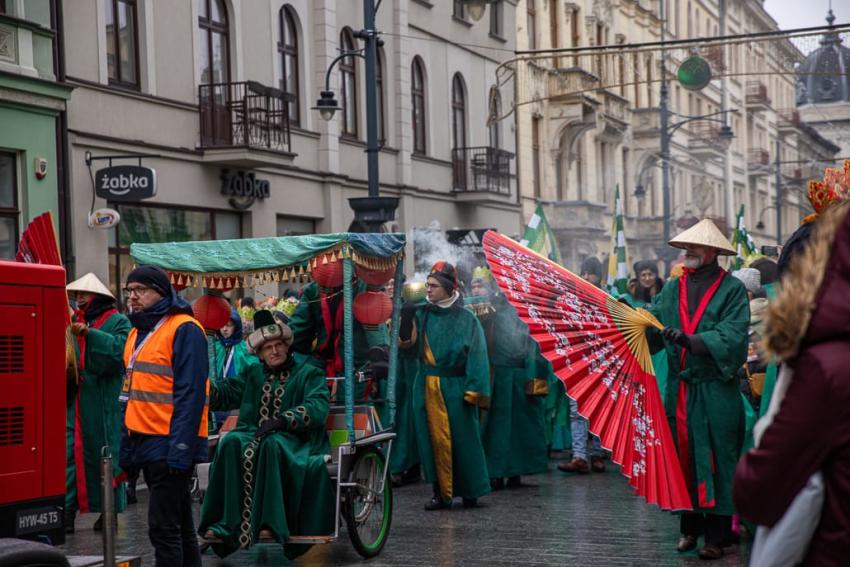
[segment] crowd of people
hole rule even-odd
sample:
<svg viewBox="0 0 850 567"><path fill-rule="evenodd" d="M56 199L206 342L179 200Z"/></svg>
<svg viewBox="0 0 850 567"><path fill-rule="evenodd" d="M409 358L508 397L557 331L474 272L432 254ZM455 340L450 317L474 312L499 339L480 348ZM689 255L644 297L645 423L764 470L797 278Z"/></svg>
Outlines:
<svg viewBox="0 0 850 567"><path fill-rule="evenodd" d="M288 536L333 533L335 488L325 465L329 447L325 426L333 396L326 378L343 375L343 295L313 282L283 298L254 303L248 297L233 307L228 321L216 334L210 358L206 333L162 269L142 265L129 274L124 289L129 314L121 315L115 296L91 273L69 284L80 373L68 379L66 529L73 532L77 513L102 512L98 463L104 445L115 455L115 512L135 500L133 486L141 471L149 491L149 535L159 565L200 565L199 538L222 557L258 542L279 542L291 558L308 547L286 544ZM825 499L798 559L812 565L839 565L850 556L850 424L850 385L841 370L848 320L843 296L850 272L850 221L836 198L779 259L762 258L730 273L719 259L737 252L711 220L703 220L669 242L684 251L681 266L664 282L656 260L639 261L621 302L651 311L665 329L646 331L659 388L694 509L680 514L679 553L698 548L701 559L718 559L746 528L776 526L813 474L820 472ZM424 297L408 297L400 312L398 336L396 439L388 466L395 486L423 479L433 487L425 511L451 510L455 497L468 508L489 492L519 486L524 476L545 472L557 438L569 438L570 459L557 465L566 474L606 471L605 452L531 336L485 266L477 266L464 286L454 265L441 260L428 271ZM192 467L208 459L208 436L232 415L235 425L218 444L197 530L192 519ZM391 324L367 325L354 321L353 358L356 369L376 363L375 349L387 351ZM358 381L356 397L376 404L383 418L383 385ZM592 256L583 261L579 275L593 285L602 286L602 264ZM363 282L355 284L354 295L368 291ZM753 423L763 418L753 440ZM103 527L102 513L93 528Z"/></svg>

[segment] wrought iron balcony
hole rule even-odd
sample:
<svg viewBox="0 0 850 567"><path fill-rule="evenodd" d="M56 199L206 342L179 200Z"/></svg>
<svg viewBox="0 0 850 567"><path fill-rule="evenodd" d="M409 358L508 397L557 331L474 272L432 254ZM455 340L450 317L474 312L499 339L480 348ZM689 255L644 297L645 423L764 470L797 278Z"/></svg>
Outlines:
<svg viewBox="0 0 850 567"><path fill-rule="evenodd" d="M768 95L767 85L759 81L748 81L746 85L746 90L745 99L747 108L754 111L763 110L769 107L771 103L771 100Z"/></svg>
<svg viewBox="0 0 850 567"><path fill-rule="evenodd" d="M513 153L495 147L464 147L452 149L453 183L453 191L457 193L489 193L506 196L511 196L511 183L510 162L515 157Z"/></svg>
<svg viewBox="0 0 850 567"><path fill-rule="evenodd" d="M201 85L199 89L200 145L202 149L253 149L284 153L291 153L290 125L288 111L288 100L291 96L276 88L268 87L253 81L237 82Z"/></svg>
<svg viewBox="0 0 850 567"><path fill-rule="evenodd" d="M750 174L753 175L764 174L768 172L767 166L770 164L770 156L767 150L760 148L750 148L747 155L748 159L748 165L751 169Z"/></svg>
<svg viewBox="0 0 850 567"><path fill-rule="evenodd" d="M778 117L777 124L780 129L795 129L799 127L801 123L800 114L796 109L785 109L778 111Z"/></svg>

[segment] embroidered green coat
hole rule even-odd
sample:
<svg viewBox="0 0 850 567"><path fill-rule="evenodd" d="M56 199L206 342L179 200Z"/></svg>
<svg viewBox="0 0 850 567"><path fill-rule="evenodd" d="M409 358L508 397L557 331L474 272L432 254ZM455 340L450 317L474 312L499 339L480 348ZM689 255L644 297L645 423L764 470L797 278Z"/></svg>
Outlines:
<svg viewBox="0 0 850 567"><path fill-rule="evenodd" d="M270 530L277 541L284 543L290 535L326 535L332 533L335 508L335 487L328 473L324 458L330 452L326 432L326 422L329 410L328 390L323 372L306 362L303 356L296 355L289 361L279 411L273 409L274 390L280 382L258 361L242 369L237 377L212 385L210 408L216 410L240 409L236 428L221 438L210 471L210 481L201 510L199 533L204 535L209 529L223 542L211 546L221 558L256 541L261 528ZM272 394L266 407L271 418L284 417L287 429L269 434L256 444L252 444L262 413L263 385L269 380ZM251 525L242 523L242 512L246 508L245 489L246 470L250 467L252 475L250 511ZM291 558L305 552L310 546L284 545L284 552Z"/></svg>
<svg viewBox="0 0 850 567"><path fill-rule="evenodd" d="M106 319L99 328L90 327L85 339L85 366L75 391L69 391L69 400L66 421L66 510L86 512L101 512L101 474L100 467L102 446L110 446L113 458L113 473L116 478L121 472L118 464L121 430L123 419L119 398L124 374L123 349L132 324L123 314L115 313ZM115 492L115 508L119 513L126 507L124 484L120 483ZM81 355L75 340L78 361Z"/></svg>
<svg viewBox="0 0 850 567"><path fill-rule="evenodd" d="M746 360L749 322L749 306L745 288L737 278L726 275L709 303L695 331L710 352L707 357L686 353L684 370L680 360L681 347L665 344L668 366L668 375L664 403L672 433L676 441L695 511L723 515L733 515L732 481L743 440L744 429L742 400L736 374ZM650 310L664 325L681 329L680 308L680 286L678 278L669 281L655 298ZM677 421L677 406L681 403L679 410L684 420ZM657 333L652 332L653 343L657 344Z"/></svg>
<svg viewBox="0 0 850 567"><path fill-rule="evenodd" d="M503 299L494 299L495 312L481 317L487 343L491 375L491 404L484 417L483 442L490 478L503 478L545 472L548 467L548 456L545 411L545 403L551 380L551 366L540 363L539 347L531 337L527 326L520 320L512 306Z"/></svg>
<svg viewBox="0 0 850 567"><path fill-rule="evenodd" d="M477 498L490 491L489 477L481 438L479 409L488 407L490 400L489 364L484 334L478 319L463 307L462 300L458 299L450 308L430 306L417 311L413 336L401 346L415 349L420 361L418 374L414 385L413 402L417 440L425 481L438 483L444 500L452 497Z"/></svg>

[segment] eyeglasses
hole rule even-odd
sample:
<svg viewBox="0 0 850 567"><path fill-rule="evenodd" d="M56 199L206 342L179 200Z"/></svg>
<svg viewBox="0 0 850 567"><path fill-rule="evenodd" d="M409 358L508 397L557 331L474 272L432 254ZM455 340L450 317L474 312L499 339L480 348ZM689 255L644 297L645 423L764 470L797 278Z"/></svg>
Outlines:
<svg viewBox="0 0 850 567"><path fill-rule="evenodd" d="M132 288L126 287L122 290L124 297L131 297L133 294L139 297L147 293L151 288L147 286L137 286Z"/></svg>

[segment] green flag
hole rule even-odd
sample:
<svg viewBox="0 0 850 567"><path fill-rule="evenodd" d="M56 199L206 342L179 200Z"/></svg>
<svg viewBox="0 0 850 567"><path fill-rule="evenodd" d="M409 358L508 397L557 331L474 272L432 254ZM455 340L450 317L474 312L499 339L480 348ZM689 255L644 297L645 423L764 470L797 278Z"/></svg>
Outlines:
<svg viewBox="0 0 850 567"><path fill-rule="evenodd" d="M744 225L744 205L742 204L737 215L735 228L733 232L732 244L738 253L732 263L732 270L740 269L750 256L756 252L756 245L749 234Z"/></svg>
<svg viewBox="0 0 850 567"><path fill-rule="evenodd" d="M560 253L554 234L547 220L543 211L542 205L538 204L534 213L529 220L520 243L538 253L559 264L562 264Z"/></svg>
<svg viewBox="0 0 850 567"><path fill-rule="evenodd" d="M628 256L627 245L624 230L622 203L618 185L615 196L615 204L611 234L611 250L608 262L608 272L606 284L606 289L615 296L626 293L628 286Z"/></svg>

